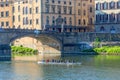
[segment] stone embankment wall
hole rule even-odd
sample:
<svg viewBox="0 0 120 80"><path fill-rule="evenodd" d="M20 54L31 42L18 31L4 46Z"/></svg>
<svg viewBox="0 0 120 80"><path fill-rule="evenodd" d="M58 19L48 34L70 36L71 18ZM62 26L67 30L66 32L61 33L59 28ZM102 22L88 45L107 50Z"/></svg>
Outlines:
<svg viewBox="0 0 120 80"><path fill-rule="evenodd" d="M101 46L106 45L120 45L120 33L65 33L63 39L64 46L63 51L65 53L81 53L82 50L92 48L94 43L95 43L95 39L98 38L100 42L100 44Z"/></svg>

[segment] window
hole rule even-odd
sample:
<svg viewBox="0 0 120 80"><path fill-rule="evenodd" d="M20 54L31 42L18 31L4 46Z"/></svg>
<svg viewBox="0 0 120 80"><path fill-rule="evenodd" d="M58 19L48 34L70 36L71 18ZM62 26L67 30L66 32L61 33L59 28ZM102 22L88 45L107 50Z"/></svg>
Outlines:
<svg viewBox="0 0 120 80"><path fill-rule="evenodd" d="M90 25L91 24L93 24L93 19L91 17L89 20Z"/></svg>
<svg viewBox="0 0 120 80"><path fill-rule="evenodd" d="M115 9L115 2L111 1L113 2L110 2L110 6L109 4L110 9Z"/></svg>
<svg viewBox="0 0 120 80"><path fill-rule="evenodd" d="M52 4L53 3L56 1L52 0Z"/></svg>
<svg viewBox="0 0 120 80"><path fill-rule="evenodd" d="M9 11L6 11L6 17L10 16L9 15Z"/></svg>
<svg viewBox="0 0 120 80"><path fill-rule="evenodd" d="M64 4L66 4L66 1L64 1Z"/></svg>
<svg viewBox="0 0 120 80"><path fill-rule="evenodd" d="M39 0L36 0L36 4L38 1Z"/></svg>
<svg viewBox="0 0 120 80"><path fill-rule="evenodd" d="M28 7L26 7L25 12L27 15L28 13Z"/></svg>
<svg viewBox="0 0 120 80"><path fill-rule="evenodd" d="M105 1L102 5L102 9L105 9L103 10L108 9L108 3L106 2Z"/></svg>
<svg viewBox="0 0 120 80"><path fill-rule="evenodd" d="M20 15L18 15L18 20L20 23Z"/></svg>
<svg viewBox="0 0 120 80"><path fill-rule="evenodd" d="M84 18L83 21L83 25L86 25L86 22Z"/></svg>
<svg viewBox="0 0 120 80"><path fill-rule="evenodd" d="M32 14L32 8L30 8L29 13Z"/></svg>
<svg viewBox="0 0 120 80"><path fill-rule="evenodd" d="M67 14L67 6L63 6L64 14Z"/></svg>
<svg viewBox="0 0 120 80"><path fill-rule="evenodd" d="M27 26L28 22L28 17L26 17L26 23L25 23Z"/></svg>
<svg viewBox="0 0 120 80"><path fill-rule="evenodd" d="M92 2L92 0L89 1Z"/></svg>
<svg viewBox="0 0 120 80"><path fill-rule="evenodd" d="M23 25L25 25L26 21L24 16L23 21Z"/></svg>
<svg viewBox="0 0 120 80"><path fill-rule="evenodd" d="M52 5L52 12L55 13L55 7L56 6Z"/></svg>
<svg viewBox="0 0 120 80"><path fill-rule="evenodd" d="M57 6L58 10L58 14L61 14L61 6Z"/></svg>
<svg viewBox="0 0 120 80"><path fill-rule="evenodd" d="M72 14L72 7L68 7L69 9L69 14Z"/></svg>
<svg viewBox="0 0 120 80"><path fill-rule="evenodd" d="M9 26L9 22L7 21L6 23L6 27L8 27Z"/></svg>
<svg viewBox="0 0 120 80"><path fill-rule="evenodd" d="M86 10L84 10L83 13L84 17L86 14Z"/></svg>
<svg viewBox="0 0 120 80"><path fill-rule="evenodd" d="M1 12L1 17L4 17L4 12Z"/></svg>
<svg viewBox="0 0 120 80"><path fill-rule="evenodd" d="M0 6L3 7L4 7L4 3L1 3Z"/></svg>
<svg viewBox="0 0 120 80"><path fill-rule="evenodd" d="M30 20L30 25L32 25L32 20Z"/></svg>
<svg viewBox="0 0 120 80"><path fill-rule="evenodd" d="M55 17L53 15L52 20L52 24L55 25Z"/></svg>
<svg viewBox="0 0 120 80"><path fill-rule="evenodd" d="M70 0L69 5L71 5L72 4Z"/></svg>
<svg viewBox="0 0 120 80"><path fill-rule="evenodd" d="M110 29L111 34L112 33L115 33L116 32L114 27L112 26Z"/></svg>
<svg viewBox="0 0 120 80"><path fill-rule="evenodd" d="M12 21L15 22L15 16L13 16Z"/></svg>
<svg viewBox="0 0 120 80"><path fill-rule="evenodd" d="M12 11L14 14L15 10L15 7L12 7Z"/></svg>
<svg viewBox="0 0 120 80"><path fill-rule="evenodd" d="M118 1L117 4L117 8L120 9L120 1Z"/></svg>
<svg viewBox="0 0 120 80"><path fill-rule="evenodd" d="M92 7L90 7L90 12L92 12Z"/></svg>
<svg viewBox="0 0 120 80"><path fill-rule="evenodd" d="M58 3L59 4L62 2L59 0Z"/></svg>
<svg viewBox="0 0 120 80"><path fill-rule="evenodd" d="M96 10L100 10L101 3L97 3L96 6Z"/></svg>
<svg viewBox="0 0 120 80"><path fill-rule="evenodd" d="M81 20L79 19L78 21L78 25L80 25L81 24Z"/></svg>
<svg viewBox="0 0 120 80"><path fill-rule="evenodd" d="M40 12L38 11L38 7L36 7L36 13Z"/></svg>
<svg viewBox="0 0 120 80"><path fill-rule="evenodd" d="M18 6L18 12L20 12L20 6Z"/></svg>
<svg viewBox="0 0 120 80"><path fill-rule="evenodd" d="M64 17L64 23L66 26L67 22L66 17Z"/></svg>
<svg viewBox="0 0 120 80"><path fill-rule="evenodd" d="M69 24L72 25L72 18L70 16L69 20Z"/></svg>
<svg viewBox="0 0 120 80"><path fill-rule="evenodd" d="M101 32L105 31L104 27L102 27L104 26L100 27L100 31L103 31Z"/></svg>
<svg viewBox="0 0 120 80"><path fill-rule="evenodd" d="M46 13L49 13L49 5L46 5Z"/></svg>
<svg viewBox="0 0 120 80"><path fill-rule="evenodd" d="M39 19L36 19L36 24L39 24Z"/></svg>
<svg viewBox="0 0 120 80"><path fill-rule="evenodd" d="M117 16L117 22L120 22L120 13L118 13Z"/></svg>
<svg viewBox="0 0 120 80"><path fill-rule="evenodd" d="M80 9L78 9L78 15L82 14L81 13Z"/></svg>
<svg viewBox="0 0 120 80"><path fill-rule="evenodd" d="M4 22L1 22L1 26L3 27L4 26Z"/></svg>
<svg viewBox="0 0 120 80"><path fill-rule="evenodd" d="M110 22L114 22L115 20L115 14L113 13L108 15L111 17L110 18Z"/></svg>
<svg viewBox="0 0 120 80"><path fill-rule="evenodd" d="M46 25L49 25L49 16L47 16L46 19Z"/></svg>

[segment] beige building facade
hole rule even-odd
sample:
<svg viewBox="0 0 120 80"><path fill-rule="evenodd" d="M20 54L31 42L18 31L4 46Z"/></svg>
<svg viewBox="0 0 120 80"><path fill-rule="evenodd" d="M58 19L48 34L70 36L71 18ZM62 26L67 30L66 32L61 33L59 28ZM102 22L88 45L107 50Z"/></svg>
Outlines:
<svg viewBox="0 0 120 80"><path fill-rule="evenodd" d="M13 26L12 17L12 11L11 0L6 0L8 1L4 0L0 0L0 28L9 28Z"/></svg>
<svg viewBox="0 0 120 80"><path fill-rule="evenodd" d="M69 32L75 31L80 32L81 32L93 31L94 17L94 0L12 0L12 3L8 3L11 5L9 7L5 6L4 7L0 7L0 11L2 12L2 8L5 12L8 9L11 16L9 17L11 22L9 22L9 26L12 27L26 29L39 29L44 30L42 29L51 30L55 30L60 32L63 30L60 28L64 28L64 31ZM5 21L5 17L3 17L0 22ZM2 2L6 3L6 0L4 2L4 0L0 2ZM5 24L4 27L6 27Z"/></svg>

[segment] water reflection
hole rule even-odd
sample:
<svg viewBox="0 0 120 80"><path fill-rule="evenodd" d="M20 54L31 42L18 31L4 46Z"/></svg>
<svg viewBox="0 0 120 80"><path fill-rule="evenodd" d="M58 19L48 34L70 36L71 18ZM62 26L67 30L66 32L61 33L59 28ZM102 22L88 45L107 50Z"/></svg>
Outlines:
<svg viewBox="0 0 120 80"><path fill-rule="evenodd" d="M59 57L54 59L70 60L74 60L78 62L82 62L82 65L78 66L77 65L75 66L57 65L41 65L36 63L38 62L21 62L17 61L7 62L0 62L0 80L120 80L120 75L119 77L120 71L120 56L71 56L67 57ZM47 59L49 59L48 57Z"/></svg>

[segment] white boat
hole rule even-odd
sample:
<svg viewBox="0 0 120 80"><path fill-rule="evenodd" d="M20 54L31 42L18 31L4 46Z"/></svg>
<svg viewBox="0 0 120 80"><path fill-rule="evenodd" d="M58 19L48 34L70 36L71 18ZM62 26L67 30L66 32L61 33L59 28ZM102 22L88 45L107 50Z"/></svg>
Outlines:
<svg viewBox="0 0 120 80"><path fill-rule="evenodd" d="M73 62L75 63L71 62L46 62L38 61L38 64L44 64L57 65L81 65L81 63L79 62Z"/></svg>

